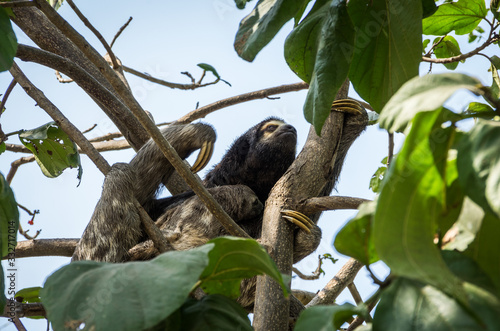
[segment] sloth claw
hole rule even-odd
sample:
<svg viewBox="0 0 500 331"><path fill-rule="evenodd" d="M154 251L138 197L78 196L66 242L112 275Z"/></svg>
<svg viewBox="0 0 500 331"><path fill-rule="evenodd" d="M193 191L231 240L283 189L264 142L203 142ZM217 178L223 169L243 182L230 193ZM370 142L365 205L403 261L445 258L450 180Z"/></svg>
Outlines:
<svg viewBox="0 0 500 331"><path fill-rule="evenodd" d="M296 225L308 233L311 233L311 229L314 225L312 221L305 215L299 212L291 210L283 210L282 212L281 210L282 217Z"/></svg>
<svg viewBox="0 0 500 331"><path fill-rule="evenodd" d="M365 111L364 107L357 101L353 99L342 99L338 100L335 100L332 104L332 110L348 113L355 115L359 115L364 113Z"/></svg>
<svg viewBox="0 0 500 331"><path fill-rule="evenodd" d="M209 141L205 141L200 149L199 155L198 156L195 162L191 168L192 172L196 173L204 168L208 163L212 156L213 152L213 142Z"/></svg>

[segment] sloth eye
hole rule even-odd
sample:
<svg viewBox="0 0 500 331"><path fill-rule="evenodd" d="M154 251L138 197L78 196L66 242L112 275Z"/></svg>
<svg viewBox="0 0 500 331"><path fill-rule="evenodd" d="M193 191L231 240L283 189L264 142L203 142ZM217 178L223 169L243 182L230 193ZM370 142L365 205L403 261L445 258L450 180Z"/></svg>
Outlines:
<svg viewBox="0 0 500 331"><path fill-rule="evenodd" d="M271 132L275 131L278 127L278 125L270 125L266 127L265 130L269 132Z"/></svg>

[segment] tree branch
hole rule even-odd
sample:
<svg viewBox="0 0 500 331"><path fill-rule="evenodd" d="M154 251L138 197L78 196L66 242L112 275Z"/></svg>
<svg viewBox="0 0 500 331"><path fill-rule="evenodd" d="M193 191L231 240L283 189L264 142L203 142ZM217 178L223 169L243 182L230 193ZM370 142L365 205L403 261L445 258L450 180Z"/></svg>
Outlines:
<svg viewBox="0 0 500 331"><path fill-rule="evenodd" d="M215 102L206 106L196 109L185 115L176 121L178 123L189 123L197 119L203 118L209 114L217 110L234 105L252 100L267 98L272 95L302 90L308 88L308 84L304 82L291 84L268 88L235 96Z"/></svg>
<svg viewBox="0 0 500 331"><path fill-rule="evenodd" d="M119 30L114 37L111 43L110 44L110 48L112 48L114 44L117 39L128 25L129 25L133 18L134 17L130 17L127 21Z"/></svg>
<svg viewBox="0 0 500 331"><path fill-rule="evenodd" d="M26 0L28 1L16 1L0 2L0 6L6 8L11 8L26 7L35 6L36 4L32 1Z"/></svg>
<svg viewBox="0 0 500 331"><path fill-rule="evenodd" d="M289 169L275 185L266 202L266 207L264 213L261 242L275 261L280 272L291 276L293 255L293 232L294 228L291 223L283 221L280 214L281 210L289 208L297 192L306 197L323 195L326 187L329 187L329 182L335 169L334 165L341 137L344 119L344 114L333 110L324 125L320 136L317 135L313 127L311 127L305 146ZM286 330L288 326L290 310L290 301L284 297L280 286L268 276L257 276L257 282L254 318L254 329L259 330ZM348 80L339 91L337 98L346 99L349 85Z"/></svg>
<svg viewBox="0 0 500 331"><path fill-rule="evenodd" d="M12 318L11 309L13 309L17 318L24 317L46 316L46 311L41 303L20 303L12 300L8 300L6 305L4 309L2 317Z"/></svg>
<svg viewBox="0 0 500 331"><path fill-rule="evenodd" d="M11 167L8 174L6 178L7 183L10 185L12 181L12 180L16 173L19 167L23 164L29 163L34 161L35 159L33 155L26 157L19 158L21 159L16 160L11 163Z"/></svg>
<svg viewBox="0 0 500 331"><path fill-rule="evenodd" d="M306 308L313 306L320 305L324 305L333 303L338 296L349 284L353 282L355 277L359 271L363 266L360 262L352 258L351 258L328 283L306 306Z"/></svg>
<svg viewBox="0 0 500 331"><path fill-rule="evenodd" d="M498 36L492 38L488 38L488 40L483 44L477 48L467 53L448 58L436 58L436 59L424 56L422 57L422 61L426 62L435 63L445 64L449 63L458 62L462 60L464 60L477 54L485 48L491 44L499 40Z"/></svg>
<svg viewBox="0 0 500 331"><path fill-rule="evenodd" d="M128 149L131 147L125 139L119 140L106 141L96 142L92 142L93 148L100 152L112 151ZM26 153L31 154L32 152L23 145L11 144L6 144L6 150L11 152L22 153ZM85 154L87 152L78 147L78 152L81 154ZM93 140L88 140L91 141Z"/></svg>
<svg viewBox="0 0 500 331"><path fill-rule="evenodd" d="M56 256L71 257L80 239L76 238L67 239L63 238L61 239L38 239L34 240L18 241L15 251L15 257L18 258L36 257L47 256ZM8 257L4 257L1 259L5 259Z"/></svg>

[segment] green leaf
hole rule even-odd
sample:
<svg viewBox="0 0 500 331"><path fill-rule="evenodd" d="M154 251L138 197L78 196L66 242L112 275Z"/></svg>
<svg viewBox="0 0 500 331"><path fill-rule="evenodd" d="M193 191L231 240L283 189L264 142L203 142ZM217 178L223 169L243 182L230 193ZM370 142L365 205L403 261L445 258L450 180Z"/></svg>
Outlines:
<svg viewBox="0 0 500 331"><path fill-rule="evenodd" d="M286 22L292 19L303 7L309 0L259 0L252 12L244 18L241 22L235 38L234 47L239 56L247 61L252 62L256 56L274 37Z"/></svg>
<svg viewBox="0 0 500 331"><path fill-rule="evenodd" d="M346 302L345 304L333 306L313 306L303 311L300 315L296 323L294 330L297 331L324 330L337 330L347 321L354 315L358 315L362 313L362 310Z"/></svg>
<svg viewBox="0 0 500 331"><path fill-rule="evenodd" d="M486 104L477 102L471 102L465 112L465 114L471 114L476 115L479 117L483 115L480 113L489 113L493 116L494 109L490 106Z"/></svg>
<svg viewBox="0 0 500 331"><path fill-rule="evenodd" d="M484 0L460 0L457 2L447 3L440 5L435 13L431 16L424 19L422 23L423 29L423 33L427 35L445 35L453 31L458 35L463 35L472 32L485 17L486 17L487 13Z"/></svg>
<svg viewBox="0 0 500 331"><path fill-rule="evenodd" d="M374 317L373 324L373 330L409 330L432 331L467 330L497 330L500 322L500 306L498 300L483 290L473 285L466 283L465 288L470 305L470 310L464 309L460 303L434 287L404 278L398 278L383 292Z"/></svg>
<svg viewBox="0 0 500 331"><path fill-rule="evenodd" d="M426 18L432 15L436 12L438 8L434 0L422 0L423 15L421 16L424 18Z"/></svg>
<svg viewBox="0 0 500 331"><path fill-rule="evenodd" d="M486 213L482 221L480 230L476 234L474 241L472 242L464 253L474 259L482 269L489 277L495 286L497 291L496 294L500 298L500 242L498 239L498 235L500 232L500 219L491 214Z"/></svg>
<svg viewBox="0 0 500 331"><path fill-rule="evenodd" d="M142 330L154 326L178 309L182 305L208 263L208 252L214 248L212 243L187 251L165 253L150 261L144 262L132 262L121 264L112 264L89 261L74 262L58 270L47 279L40 293L48 318L55 330L66 330L85 325L85 330Z"/></svg>
<svg viewBox="0 0 500 331"><path fill-rule="evenodd" d="M430 39L425 39L422 44L422 53L424 54L426 53L425 49L426 49L430 41Z"/></svg>
<svg viewBox="0 0 500 331"><path fill-rule="evenodd" d="M6 151L6 146L5 142L2 142L0 145L0 155Z"/></svg>
<svg viewBox="0 0 500 331"><path fill-rule="evenodd" d="M372 229L373 217L376 206L376 201L371 202L366 202L360 205L358 214L343 227L337 234L334 241L334 246L339 253L355 258L365 265L371 264L379 260L378 256L375 250L372 235Z"/></svg>
<svg viewBox="0 0 500 331"><path fill-rule="evenodd" d="M181 330L205 331L220 330L246 330L250 331L253 330L248 317L248 313L236 302L224 296L215 294L206 296L199 301L191 299L181 307Z"/></svg>
<svg viewBox="0 0 500 331"><path fill-rule="evenodd" d="M354 53L350 69L349 77L356 91L365 100L379 113L390 98L406 81L418 75L418 70L421 59L422 38L421 31L422 5L419 1L407 0L395 1L373 0L351 0L348 7L348 11L356 30L356 37Z"/></svg>
<svg viewBox="0 0 500 331"><path fill-rule="evenodd" d="M204 63L200 63L196 65L206 71L212 72L212 73L215 77L220 79L220 76L214 67L208 64Z"/></svg>
<svg viewBox="0 0 500 331"><path fill-rule="evenodd" d="M416 77L407 82L389 101L384 108L379 119L380 126L391 132L398 131L403 131L418 112L433 111L442 106L446 100L450 98L458 89L466 89L477 94L481 93L479 88L482 87L480 81L467 75L454 73L446 73L444 74L431 74L420 77ZM450 111L446 116L449 116L448 120L456 120L460 119L459 115L453 115ZM457 118L452 117L457 116Z"/></svg>
<svg viewBox="0 0 500 331"><path fill-rule="evenodd" d="M376 250L380 258L390 267L393 274L412 278L434 285L463 302L464 295L460 280L451 273L442 259L439 249L435 246L434 241L438 220L446 209L446 195L447 187L446 170L449 148L453 141L455 131L453 127L441 128L441 111L418 113L413 120L411 129L399 154L392 162L387 174L379 197L373 225L373 238Z"/></svg>
<svg viewBox="0 0 500 331"><path fill-rule="evenodd" d="M34 303L41 302L40 295L40 290L43 288L39 287L28 287L30 288L25 288L21 290L20 290L16 293L15 298L19 300L19 302L26 303Z"/></svg>
<svg viewBox="0 0 500 331"><path fill-rule="evenodd" d="M250 0L235 0L235 3L238 9L244 9L246 5L249 1L252 1Z"/></svg>
<svg viewBox="0 0 500 331"><path fill-rule="evenodd" d="M444 249L450 250L465 251L470 243L473 242L477 233L480 229L485 213L480 207L467 197L465 197L460 213L454 225L454 230L458 233L454 236L453 240L445 245Z"/></svg>
<svg viewBox="0 0 500 331"><path fill-rule="evenodd" d="M493 78L492 84L490 88L492 94L494 98L500 99L500 78L498 72L499 67L500 69L500 58L495 55L490 58L491 62L490 70L492 73L492 80Z"/></svg>
<svg viewBox="0 0 500 331"><path fill-rule="evenodd" d="M209 256L210 262L200 277L201 283L201 288L208 294L222 294L236 299L240 293L240 284L242 279L264 274L268 275L277 281L281 286L286 297L289 292L288 288L284 282L281 274L278 270L274 262L264 249L254 239L247 239L232 237L219 237L208 242L216 244L214 249L210 251Z"/></svg>
<svg viewBox="0 0 500 331"><path fill-rule="evenodd" d="M449 58L454 56L461 55L460 47L456 39L452 36L446 36L434 49L434 53L437 58ZM458 62L453 62L451 63L445 63L444 66L450 70L454 70L458 66ZM436 38L434 41L435 44L440 38Z"/></svg>
<svg viewBox="0 0 500 331"><path fill-rule="evenodd" d="M81 181L82 169L80 159L76 144L72 141L66 133L53 122L50 122L35 129L24 131L19 134L19 139L33 154L44 175L50 178L58 177L64 169L78 167L78 174L77 178Z"/></svg>
<svg viewBox="0 0 500 331"><path fill-rule="evenodd" d="M314 125L317 133L320 134L323 125L331 110L332 103L339 89L347 77L353 52L354 32L352 24L347 13L346 3L341 0L318 1L304 20L294 29L285 42L285 58L289 66L299 77L310 85L304 107L304 113L306 120Z"/></svg>
<svg viewBox="0 0 500 331"><path fill-rule="evenodd" d="M456 251L447 250L443 250L442 255L444 260L451 271L460 278L465 281L480 287L486 290L491 293L495 293L495 288L491 280L473 259L467 256L460 252Z"/></svg>
<svg viewBox="0 0 500 331"><path fill-rule="evenodd" d="M13 252L17 244L17 233L19 225L19 213L16 201L13 192L2 174L0 172L0 256L4 257Z"/></svg>
<svg viewBox="0 0 500 331"><path fill-rule="evenodd" d="M500 217L500 153L498 153L498 147L500 143L500 123L480 119L469 132L465 133L458 146L458 164L459 178L465 193L475 202L487 211L491 211Z"/></svg>
<svg viewBox="0 0 500 331"><path fill-rule="evenodd" d="M372 176L370 180L369 187L374 193L378 193L380 189L381 185L382 182L386 172L387 168L386 166L382 166L384 167L379 167L376 171Z"/></svg>
<svg viewBox="0 0 500 331"><path fill-rule="evenodd" d="M10 19L6 11L3 7L0 7L0 72L5 71L10 69L13 63L13 60L17 50L18 43L10 21Z"/></svg>

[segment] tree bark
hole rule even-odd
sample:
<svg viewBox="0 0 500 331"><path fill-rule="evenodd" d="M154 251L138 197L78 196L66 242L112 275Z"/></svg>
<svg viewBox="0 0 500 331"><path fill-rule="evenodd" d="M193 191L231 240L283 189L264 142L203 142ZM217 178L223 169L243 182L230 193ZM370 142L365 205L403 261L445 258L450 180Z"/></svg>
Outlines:
<svg viewBox="0 0 500 331"><path fill-rule="evenodd" d="M291 276L292 267L293 237L293 226L288 222L281 219L280 211L284 209L294 209L294 201L329 194L331 189L337 149L341 138L344 116L341 112L333 111L328 118L322 129L321 136L317 135L313 127L311 127L305 146L292 165L274 187L266 203L264 214L262 233L262 242L282 273ZM279 285L268 276L259 276L257 282L254 324L255 330L287 330L290 311L290 303L289 298L285 298ZM349 83L347 81L338 92L337 99L342 99L347 97ZM317 223L318 214L312 219Z"/></svg>

